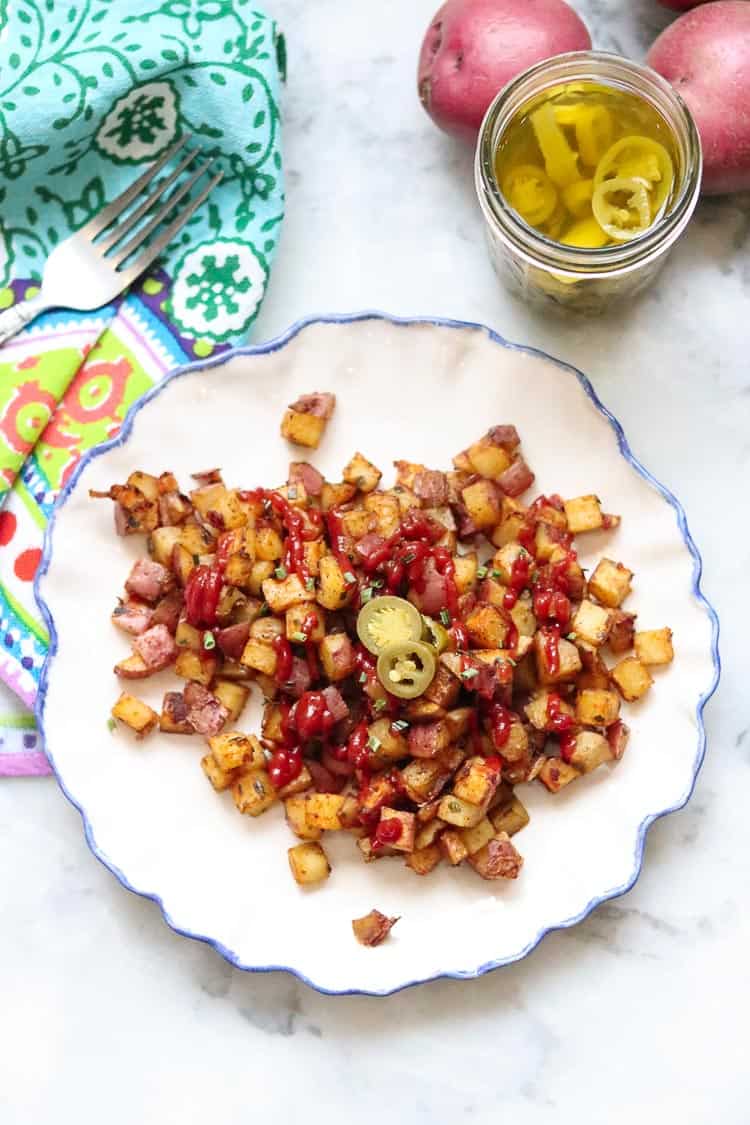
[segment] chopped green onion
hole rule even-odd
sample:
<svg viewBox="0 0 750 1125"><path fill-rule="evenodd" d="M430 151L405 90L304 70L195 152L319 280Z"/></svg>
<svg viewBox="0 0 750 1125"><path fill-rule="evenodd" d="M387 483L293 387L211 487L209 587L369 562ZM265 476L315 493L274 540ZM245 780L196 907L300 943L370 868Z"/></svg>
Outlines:
<svg viewBox="0 0 750 1125"><path fill-rule="evenodd" d="M441 622L446 628L451 626L451 618L449 613L447 609L441 609L439 616Z"/></svg>
<svg viewBox="0 0 750 1125"><path fill-rule="evenodd" d="M216 647L216 641L213 633L209 631L205 631L203 635L203 646L205 650L210 650Z"/></svg>
<svg viewBox="0 0 750 1125"><path fill-rule="evenodd" d="M572 642L574 642L577 638L577 634L574 632L569 632L571 633L567 634L567 639Z"/></svg>
<svg viewBox="0 0 750 1125"><path fill-rule="evenodd" d="M110 717L107 722L108 729L111 733L115 731L117 726L115 719L112 717Z"/></svg>
<svg viewBox="0 0 750 1125"><path fill-rule="evenodd" d="M502 577L501 571L496 568L492 568L490 572L490 576L495 579L498 579Z"/></svg>
<svg viewBox="0 0 750 1125"><path fill-rule="evenodd" d="M461 678L464 680L469 680L474 678L479 674L479 670L475 668L470 668L462 671L461 674Z"/></svg>
<svg viewBox="0 0 750 1125"><path fill-rule="evenodd" d="M488 572L488 568L483 565L477 568L477 578L483 579L487 576Z"/></svg>
<svg viewBox="0 0 750 1125"><path fill-rule="evenodd" d="M368 739L367 746L371 751L375 752L381 747L382 743L380 739L373 735L370 735Z"/></svg>
<svg viewBox="0 0 750 1125"><path fill-rule="evenodd" d="M310 592L315 590L315 581L313 577L308 577L305 581L306 590Z"/></svg>
<svg viewBox="0 0 750 1125"><path fill-rule="evenodd" d="M371 580L371 586L375 589L379 589L383 587L384 583L384 579L380 578Z"/></svg>
<svg viewBox="0 0 750 1125"><path fill-rule="evenodd" d="M258 612L258 617L262 617L266 616L270 614L270 608L266 602L263 602Z"/></svg>
<svg viewBox="0 0 750 1125"><path fill-rule="evenodd" d="M376 712L382 711L387 705L387 700L379 698L374 701L373 707Z"/></svg>
<svg viewBox="0 0 750 1125"><path fill-rule="evenodd" d="M412 552L408 552L408 553L404 555L403 560L404 565L408 565L415 561L416 557L416 553Z"/></svg>
<svg viewBox="0 0 750 1125"><path fill-rule="evenodd" d="M306 634L300 631L297 631L292 634L290 639L296 643L303 644L307 643L309 639Z"/></svg>
<svg viewBox="0 0 750 1125"><path fill-rule="evenodd" d="M363 588L361 595L361 600L363 604L367 603L372 599L374 592L372 586Z"/></svg>
<svg viewBox="0 0 750 1125"><path fill-rule="evenodd" d="M344 572L344 578L348 585L356 584L357 580L355 574L350 571Z"/></svg>
<svg viewBox="0 0 750 1125"><path fill-rule="evenodd" d="M408 729L410 724L406 720L400 719L391 724L393 730L400 733Z"/></svg>
<svg viewBox="0 0 750 1125"><path fill-rule="evenodd" d="M290 485L287 490L287 498L291 500L298 498L298 491L295 485Z"/></svg>
<svg viewBox="0 0 750 1125"><path fill-rule="evenodd" d="M274 572L277 579L281 580L285 579L289 575L286 569L282 564L276 568Z"/></svg>
<svg viewBox="0 0 750 1125"><path fill-rule="evenodd" d="M366 672L362 671L357 679L360 684L365 684L368 678Z"/></svg>

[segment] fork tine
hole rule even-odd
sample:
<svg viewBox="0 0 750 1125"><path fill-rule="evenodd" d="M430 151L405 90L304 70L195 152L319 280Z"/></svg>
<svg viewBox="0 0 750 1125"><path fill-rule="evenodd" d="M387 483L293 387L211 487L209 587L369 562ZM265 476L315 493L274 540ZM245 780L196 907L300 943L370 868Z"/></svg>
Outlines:
<svg viewBox="0 0 750 1125"><path fill-rule="evenodd" d="M126 279L125 284L129 285L144 271L164 249L223 178L223 172L219 172L207 185L195 199L189 202L185 208L166 229L161 236L138 257L133 264L124 269L118 270L118 274Z"/></svg>
<svg viewBox="0 0 750 1125"><path fill-rule="evenodd" d="M110 260L113 265L118 268L125 263L132 253L142 245L149 236L165 219L176 203L188 193L196 183L210 168L212 161L208 160L185 182L181 185L167 198L151 220L141 229L136 232L123 247L117 247Z"/></svg>
<svg viewBox="0 0 750 1125"><path fill-rule="evenodd" d="M107 228L122 212L129 204L187 142L191 138L191 134L185 134L174 143L162 156L157 162L149 166L145 172L108 205L81 228L80 234L92 239Z"/></svg>
<svg viewBox="0 0 750 1125"><path fill-rule="evenodd" d="M122 240L128 232L157 202L164 193L201 151L197 149L189 152L166 181L153 192L125 219L114 227L112 231L104 240L96 242L96 249L103 254Z"/></svg>

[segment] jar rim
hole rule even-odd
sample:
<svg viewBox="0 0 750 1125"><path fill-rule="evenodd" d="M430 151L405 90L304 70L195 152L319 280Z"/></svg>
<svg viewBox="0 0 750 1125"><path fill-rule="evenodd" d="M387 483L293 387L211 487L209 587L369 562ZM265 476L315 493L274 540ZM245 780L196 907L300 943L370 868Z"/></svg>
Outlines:
<svg viewBox="0 0 750 1125"><path fill-rule="evenodd" d="M515 251L533 265L543 265L565 275L606 276L614 271L625 272L666 251L681 233L692 215L700 190L702 167L702 151L697 127L688 107L673 86L654 70L612 52L589 50L566 53L534 64L504 86L490 104L480 128L475 157L475 187L485 219L499 237L510 243ZM561 82L588 81L626 89L650 102L665 119L681 151L683 164L680 190L671 208L655 226L633 240L600 248L567 247L529 226L506 201L494 174L494 158L498 139L516 111L530 98ZM497 124L504 112L506 119L499 130Z"/></svg>

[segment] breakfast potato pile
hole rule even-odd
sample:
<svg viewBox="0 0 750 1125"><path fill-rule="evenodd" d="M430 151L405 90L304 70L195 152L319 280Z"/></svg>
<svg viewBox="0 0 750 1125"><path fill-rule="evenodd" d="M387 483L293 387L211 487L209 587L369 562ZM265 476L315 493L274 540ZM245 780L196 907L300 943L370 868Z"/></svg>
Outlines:
<svg viewBox="0 0 750 1125"><path fill-rule="evenodd" d="M216 791L229 790L239 813L255 817L280 804L299 843L288 850L291 872L299 885L322 883L332 871L321 841L325 832L350 831L365 862L400 855L414 872L424 876L441 863L469 865L484 879L515 879L524 863L513 839L530 818L514 787L536 780L554 794L588 772L622 757L629 739L620 704L637 700L651 690L653 668L673 660L670 629L636 631L636 615L625 607L634 575L621 560L603 557L587 578L574 547L576 536L618 527L619 517L605 513L597 496L520 498L534 483L513 425L497 425L455 458L450 472L398 460L394 486L381 488L382 471L358 452L331 483L308 462L292 462L287 482L276 488L239 489L225 484L218 470L197 474L190 494L183 494L173 474L136 472L104 494L114 500L117 532L146 536L147 554L134 564L111 620L131 641L131 651L114 669L124 688L111 713L143 739L151 730L206 739L202 769ZM286 412L281 431L296 442L316 448L335 405L333 395L305 395ZM170 667L183 684L166 692L159 714L132 693L136 682ZM265 699L262 728L258 734L241 730L241 715L254 684ZM391 927L360 922L368 944Z"/></svg>

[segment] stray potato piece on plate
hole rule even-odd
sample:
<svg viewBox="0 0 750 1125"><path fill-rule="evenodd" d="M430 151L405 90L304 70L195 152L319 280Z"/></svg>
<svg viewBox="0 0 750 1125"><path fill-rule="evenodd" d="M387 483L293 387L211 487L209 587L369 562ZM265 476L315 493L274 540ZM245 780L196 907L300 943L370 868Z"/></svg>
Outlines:
<svg viewBox="0 0 750 1125"><path fill-rule="evenodd" d="M505 832L508 836L512 836L525 827L530 821L529 813L520 800L514 797L509 805L502 806L490 813L489 817L497 834Z"/></svg>
<svg viewBox="0 0 750 1125"><path fill-rule="evenodd" d="M288 858L291 871L296 882L300 885L310 885L324 881L330 876L331 868L328 859L320 843L316 842L305 842L288 849Z"/></svg>
<svg viewBox="0 0 750 1125"><path fill-rule="evenodd" d="M569 763L582 773L589 773L605 762L612 760L613 755L608 739L602 735L593 731L582 731L576 736L574 747L569 756Z"/></svg>
<svg viewBox="0 0 750 1125"><path fill-rule="evenodd" d="M571 627L577 639L595 647L600 647L606 641L609 634L613 616L612 611L597 604L585 598L580 604L572 620Z"/></svg>
<svg viewBox="0 0 750 1125"><path fill-rule="evenodd" d="M666 665L672 662L674 655L672 639L673 634L670 628L636 632L634 638L635 653L638 660L646 666Z"/></svg>
<svg viewBox="0 0 750 1125"><path fill-rule="evenodd" d="M388 935L390 931L399 919L398 917L388 917L374 908L370 913L358 919L352 920L352 928L357 941L361 944L367 946L376 946L382 943Z"/></svg>
<svg viewBox="0 0 750 1125"><path fill-rule="evenodd" d="M636 657L627 657L618 663L611 671L611 677L624 699L629 702L633 702L641 698L649 689L654 681L647 667Z"/></svg>
<svg viewBox="0 0 750 1125"><path fill-rule="evenodd" d="M201 767L205 775L211 783L214 789L218 792L226 790L236 781L240 771L236 769L228 770L228 771L221 768L211 752L201 759Z"/></svg>
<svg viewBox="0 0 750 1125"><path fill-rule="evenodd" d="M317 448L336 404L335 395L325 392L314 392L302 396L288 407L281 422L281 433L283 437L295 444L312 448Z"/></svg>
<svg viewBox="0 0 750 1125"><path fill-rule="evenodd" d="M135 732L138 739L143 739L156 725L159 721L159 715L150 707L141 700L128 693L123 692L112 708L111 713L114 718L119 720Z"/></svg>
<svg viewBox="0 0 750 1125"><path fill-rule="evenodd" d="M582 775L581 772L561 758L548 758L544 763L538 774L539 779L549 791L555 793Z"/></svg>
<svg viewBox="0 0 750 1125"><path fill-rule="evenodd" d="M564 506L569 532L575 535L589 531L601 529L603 522L603 518L600 499L596 496L592 494L564 501Z"/></svg>
<svg viewBox="0 0 750 1125"><path fill-rule="evenodd" d="M262 814L278 799L267 772L263 769L256 769L243 774L234 784L232 788L232 794L236 806L241 813L256 817Z"/></svg>
<svg viewBox="0 0 750 1125"><path fill-rule="evenodd" d="M618 608L631 590L631 581L634 573L621 563L617 563L604 557L599 562L589 580L588 587L589 591L601 604L610 608Z"/></svg>
<svg viewBox="0 0 750 1125"><path fill-rule="evenodd" d="M247 769L263 769L265 765L265 757L258 739L254 736L232 731L209 737L207 741L213 756L217 763L223 770L228 771L243 766Z"/></svg>
<svg viewBox="0 0 750 1125"><path fill-rule="evenodd" d="M489 880L494 879L517 879L523 864L523 858L514 846L507 833L502 832L475 853L468 856L468 862L481 877Z"/></svg>
<svg viewBox="0 0 750 1125"><path fill-rule="evenodd" d="M377 488L383 473L364 457L361 453L356 452L345 468L342 475L344 481L355 486L360 492L370 492Z"/></svg>
<svg viewBox="0 0 750 1125"><path fill-rule="evenodd" d="M601 727L608 727L619 719L620 701L616 692L607 690L585 689L579 692L576 702L576 718L578 722L586 726Z"/></svg>

